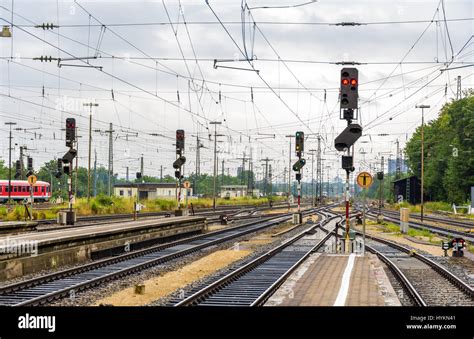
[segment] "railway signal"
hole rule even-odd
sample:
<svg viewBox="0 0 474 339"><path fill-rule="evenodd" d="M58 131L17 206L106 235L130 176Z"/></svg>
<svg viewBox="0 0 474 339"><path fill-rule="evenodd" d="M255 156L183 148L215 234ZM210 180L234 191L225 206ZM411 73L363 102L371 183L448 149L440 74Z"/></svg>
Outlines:
<svg viewBox="0 0 474 339"><path fill-rule="evenodd" d="M66 121L66 146L72 148L73 146L73 144L76 140L76 123L74 118L67 118Z"/></svg>
<svg viewBox="0 0 474 339"><path fill-rule="evenodd" d="M62 161L65 166L64 171L65 174L71 174L71 169L73 160L77 155L77 150L73 148L76 140L76 123L74 118L66 118L66 146L70 148L67 153L63 156Z"/></svg>
<svg viewBox="0 0 474 339"><path fill-rule="evenodd" d="M176 130L176 154L180 155L184 152L185 140L185 131L183 130Z"/></svg>
<svg viewBox="0 0 474 339"><path fill-rule="evenodd" d="M59 179L62 175L62 159L58 159L57 162L57 171L56 169L55 177Z"/></svg>
<svg viewBox="0 0 474 339"><path fill-rule="evenodd" d="M301 170L306 163L306 159L302 158L302 154L304 151L304 132L298 130L295 134L295 149L298 160L294 163L293 167L293 171L297 172L296 175L296 179L298 183L297 190L297 196L298 212L293 215L293 224L300 224L302 221L302 215L300 211L301 193L301 180L302 176L301 174Z"/></svg>
<svg viewBox="0 0 474 339"><path fill-rule="evenodd" d="M20 160L18 160L15 162L16 172L14 176L15 179L17 179L21 177L21 164Z"/></svg>
<svg viewBox="0 0 474 339"><path fill-rule="evenodd" d="M293 171L300 171L305 164L306 164L306 160L301 158L302 159L298 159L293 166Z"/></svg>
<svg viewBox="0 0 474 339"><path fill-rule="evenodd" d="M183 179L184 176L181 173L181 167L185 164L186 160L187 159L183 156L179 156L173 163L173 167L175 170L175 177L179 180Z"/></svg>
<svg viewBox="0 0 474 339"><path fill-rule="evenodd" d="M363 189L363 205L362 220L360 220L363 226L363 247L362 252L364 256L365 254L365 250L366 228L366 199L367 191L368 187L370 187L373 181L373 179L370 173L366 172L362 172L360 173L359 173L356 180L358 185Z"/></svg>
<svg viewBox="0 0 474 339"><path fill-rule="evenodd" d="M349 149L362 135L362 127L358 124L350 124L336 137L335 142L335 148L339 151L344 151Z"/></svg>
<svg viewBox="0 0 474 339"><path fill-rule="evenodd" d="M341 71L341 76L340 93L341 91L340 108L343 109L357 109L358 105L358 70L355 68L343 68Z"/></svg>
<svg viewBox="0 0 474 339"><path fill-rule="evenodd" d="M27 173L27 177L31 176L33 173L33 158L29 157L27 159L27 168L28 172Z"/></svg>
<svg viewBox="0 0 474 339"><path fill-rule="evenodd" d="M351 156L342 156L342 168L347 171L352 172L355 170L355 169L353 165L353 157Z"/></svg>
<svg viewBox="0 0 474 339"><path fill-rule="evenodd" d="M178 209L177 209L175 214L176 216L187 215L187 209L185 213L181 209L180 203L181 197L181 180L185 177L182 173L182 166L184 166L186 159L184 155L183 156L185 145L185 131L179 128L176 132L176 152L177 158L173 163L173 167L175 170L175 176L178 182L178 186L177 205Z"/></svg>
<svg viewBox="0 0 474 339"><path fill-rule="evenodd" d="M60 159L58 161L58 169L56 175L57 179L61 176L61 172L60 168L63 164L62 172L68 176L67 180L68 184L69 207L68 211L59 212L60 214L59 218L67 225L73 225L75 222L76 214L72 206L74 197L72 191L72 184L73 162L74 159L77 155L77 149L74 148L76 141L76 130L77 126L74 118L66 118L66 146L70 148L65 155Z"/></svg>
<svg viewBox="0 0 474 339"><path fill-rule="evenodd" d="M33 188L37 181L37 177L36 176L32 174L28 174L28 175L27 179L30 186L29 188L30 196L30 205L31 213L29 213L27 208L25 204L25 206L26 210L30 217L30 220L33 220L33 207L34 199ZM28 161L29 160L32 158L28 157Z"/></svg>
<svg viewBox="0 0 474 339"><path fill-rule="evenodd" d="M344 238L345 248L345 252L349 253L350 244L349 243L350 239L349 234L350 229L349 220L349 182L350 172L354 171L353 158L350 153L350 149L354 144L362 135L362 127L358 124L353 124L352 120L357 119L358 103L358 87L359 83L358 78L358 70L355 68L342 68L340 75L340 113L341 111L340 118L347 121L347 127L343 130L341 134L336 137L334 147L339 151L347 151L347 155L342 157L342 167L346 172L345 195L345 202L346 212L345 225L346 223Z"/></svg>
<svg viewBox="0 0 474 339"><path fill-rule="evenodd" d="M177 158L173 163L173 168L177 169L177 170L181 168L185 163L186 162L186 158L183 156L181 156Z"/></svg>
<svg viewBox="0 0 474 339"><path fill-rule="evenodd" d="M465 247L465 240L462 238L455 238L451 240L450 247L454 248L453 249L452 257L460 257L464 256L463 248Z"/></svg>
<svg viewBox="0 0 474 339"><path fill-rule="evenodd" d="M295 138L296 142L295 143L295 150L298 157L300 157L302 152L304 151L304 132L298 131L297 133L296 131Z"/></svg>

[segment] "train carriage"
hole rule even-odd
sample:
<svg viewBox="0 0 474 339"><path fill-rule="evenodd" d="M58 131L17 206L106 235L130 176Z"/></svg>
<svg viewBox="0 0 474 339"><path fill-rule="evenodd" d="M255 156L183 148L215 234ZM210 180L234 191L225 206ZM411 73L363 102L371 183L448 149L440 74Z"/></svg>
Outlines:
<svg viewBox="0 0 474 339"><path fill-rule="evenodd" d="M30 197L30 186L27 180L11 180L11 199L16 201L23 200ZM35 201L48 201L51 196L50 183L42 181L37 181L33 188L33 195ZM0 180L0 202L7 202L9 193L8 195L9 180Z"/></svg>

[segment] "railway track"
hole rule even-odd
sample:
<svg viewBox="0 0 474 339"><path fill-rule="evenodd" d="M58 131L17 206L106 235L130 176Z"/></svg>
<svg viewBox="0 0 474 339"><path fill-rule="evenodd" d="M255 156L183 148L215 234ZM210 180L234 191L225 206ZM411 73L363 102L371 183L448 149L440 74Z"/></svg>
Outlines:
<svg viewBox="0 0 474 339"><path fill-rule="evenodd" d="M465 221L455 220L451 218L440 217L436 217L427 215L424 215L424 220L452 226L463 228L470 230L474 229L474 223ZM399 212L390 210L382 209L382 213L385 214L389 214L390 216L399 217ZM410 218L412 218L420 220L421 218L422 217L415 214L410 214Z"/></svg>
<svg viewBox="0 0 474 339"><path fill-rule="evenodd" d="M427 230L443 237L453 238L456 237L461 237L470 243L474 243L474 235L465 231L444 227L432 225L411 220L409 222L409 226L415 229L423 230ZM385 216L386 220L396 223L400 222L399 218L394 216ZM371 211L367 213L368 217L376 218L377 214Z"/></svg>
<svg viewBox="0 0 474 339"><path fill-rule="evenodd" d="M221 212L232 212L241 211L245 209L255 209L264 210L271 209L272 207L266 206L261 207L250 205L243 205L239 206L217 206L215 210L208 208L196 209L196 214L202 215L211 214L215 214ZM134 216L131 214L115 214L113 215L105 215L83 216L77 218L77 222L93 222L115 220L125 219L129 219ZM164 217L169 215L173 212L167 211L162 211L158 212L147 212L139 213L138 216L139 218L150 217L155 217L160 216ZM56 219L45 219L43 220L39 220L35 221L40 225L56 224ZM273 204L273 208L280 208L287 207L287 204L280 205L274 205Z"/></svg>
<svg viewBox="0 0 474 339"><path fill-rule="evenodd" d="M277 225L291 219L291 212L281 216L275 216L249 222L233 227L159 245L110 258L96 261L84 265L13 284L0 288L0 305L19 306L44 304L124 276L138 272L147 268L166 263L172 260L227 241ZM315 213L314 209L303 211L304 215Z"/></svg>
<svg viewBox="0 0 474 339"><path fill-rule="evenodd" d="M314 239L307 239L316 229L325 226L331 221L341 217L333 216L317 224L313 225L271 250L202 288L195 289L190 296L181 300L172 300L170 304L176 306L262 306L266 301L280 286L291 273L311 254L323 246L333 233L329 231L326 236L314 243Z"/></svg>
<svg viewBox="0 0 474 339"><path fill-rule="evenodd" d="M447 269L427 256L415 252L410 249L391 241L374 236L366 234L366 249L375 254L384 262L394 275L415 306L474 306L474 291L472 287ZM362 232L355 230L357 236L362 237ZM340 231L344 230L343 226L339 224ZM328 232L323 228L323 231Z"/></svg>
<svg viewBox="0 0 474 339"><path fill-rule="evenodd" d="M228 218L228 221L242 220L246 219L261 218L261 215L256 215L256 213L269 209L265 207L266 208L240 209L228 209L217 211L210 211L196 212L195 216L208 216L207 221L210 222L215 222L220 220L220 216L225 213ZM43 226L37 227L34 231L40 232L61 230L63 229L67 230L94 225L95 226L103 224L105 225L118 222L124 220L121 218L104 218L93 221L88 220L88 223L76 223L75 225ZM167 216L161 212L156 212L162 214L151 214L146 216L142 216L139 220L146 218L160 217L164 218ZM130 219L128 215L127 222Z"/></svg>
<svg viewBox="0 0 474 339"><path fill-rule="evenodd" d="M366 235L367 240L366 245L367 250L377 255L389 268L393 272L413 301L416 306L474 306L474 292L473 288L444 267L432 260L427 256L416 253L403 246L388 240Z"/></svg>

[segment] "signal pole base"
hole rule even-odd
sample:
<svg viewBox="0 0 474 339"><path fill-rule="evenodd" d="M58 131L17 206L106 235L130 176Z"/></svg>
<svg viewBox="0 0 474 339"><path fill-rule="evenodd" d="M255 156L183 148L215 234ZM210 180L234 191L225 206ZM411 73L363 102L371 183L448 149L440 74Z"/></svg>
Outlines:
<svg viewBox="0 0 474 339"><path fill-rule="evenodd" d="M66 211L59 211L57 217L57 223L61 225L74 225L77 220L76 210L68 210Z"/></svg>
<svg viewBox="0 0 474 339"><path fill-rule="evenodd" d="M187 209L179 209L175 210L175 216L189 216L189 210Z"/></svg>
<svg viewBox="0 0 474 339"><path fill-rule="evenodd" d="M293 216L293 224L301 224L303 219L302 217L302 213L298 212L300 213L294 213Z"/></svg>
<svg viewBox="0 0 474 339"><path fill-rule="evenodd" d="M343 242L343 244L342 248L344 249L344 253L349 254L354 252L355 246L355 233L353 230L349 230L348 234L344 231L341 241Z"/></svg>

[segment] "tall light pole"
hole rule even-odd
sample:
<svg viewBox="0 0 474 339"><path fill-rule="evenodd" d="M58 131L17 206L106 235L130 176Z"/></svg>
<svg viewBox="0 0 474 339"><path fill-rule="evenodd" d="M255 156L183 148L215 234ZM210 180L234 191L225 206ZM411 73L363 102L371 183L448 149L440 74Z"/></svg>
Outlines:
<svg viewBox="0 0 474 339"><path fill-rule="evenodd" d="M8 167L9 165L9 170L8 197L8 203L10 203L11 197L11 158L12 144L11 146L12 140L12 126L17 124L14 122L4 122L6 123L4 124L9 126L9 162Z"/></svg>
<svg viewBox="0 0 474 339"><path fill-rule="evenodd" d="M311 182L312 200L312 205L314 208L315 204L315 199L314 180L314 155L317 150L311 149L309 150L311 157L312 160L311 165L311 173L312 171L311 178Z"/></svg>
<svg viewBox="0 0 474 339"><path fill-rule="evenodd" d="M422 110L422 114L421 135L421 222L423 222L424 208L424 196L423 198L424 192L424 109L426 108L430 108L430 105L416 105L415 108L421 108Z"/></svg>
<svg viewBox="0 0 474 339"><path fill-rule="evenodd" d="M289 138L289 154L288 171L288 198L290 197L291 193L291 172L292 168L291 163L291 138L295 137L293 136L295 135L286 135L285 137Z"/></svg>
<svg viewBox="0 0 474 339"><path fill-rule="evenodd" d="M217 154L217 125L223 124L221 123L223 122L213 121L209 123L215 126L214 141L214 167L213 176L214 174L213 181L213 208L215 211L216 205L216 182L217 158L216 160ZM218 135L221 136L223 135Z"/></svg>
<svg viewBox="0 0 474 339"><path fill-rule="evenodd" d="M89 120L89 139L88 160L88 184L87 195L87 199L90 200L91 186L91 153L92 133L92 109L93 105L95 107L99 106L99 104L90 102L91 103L83 103L83 106L88 106L90 107Z"/></svg>

